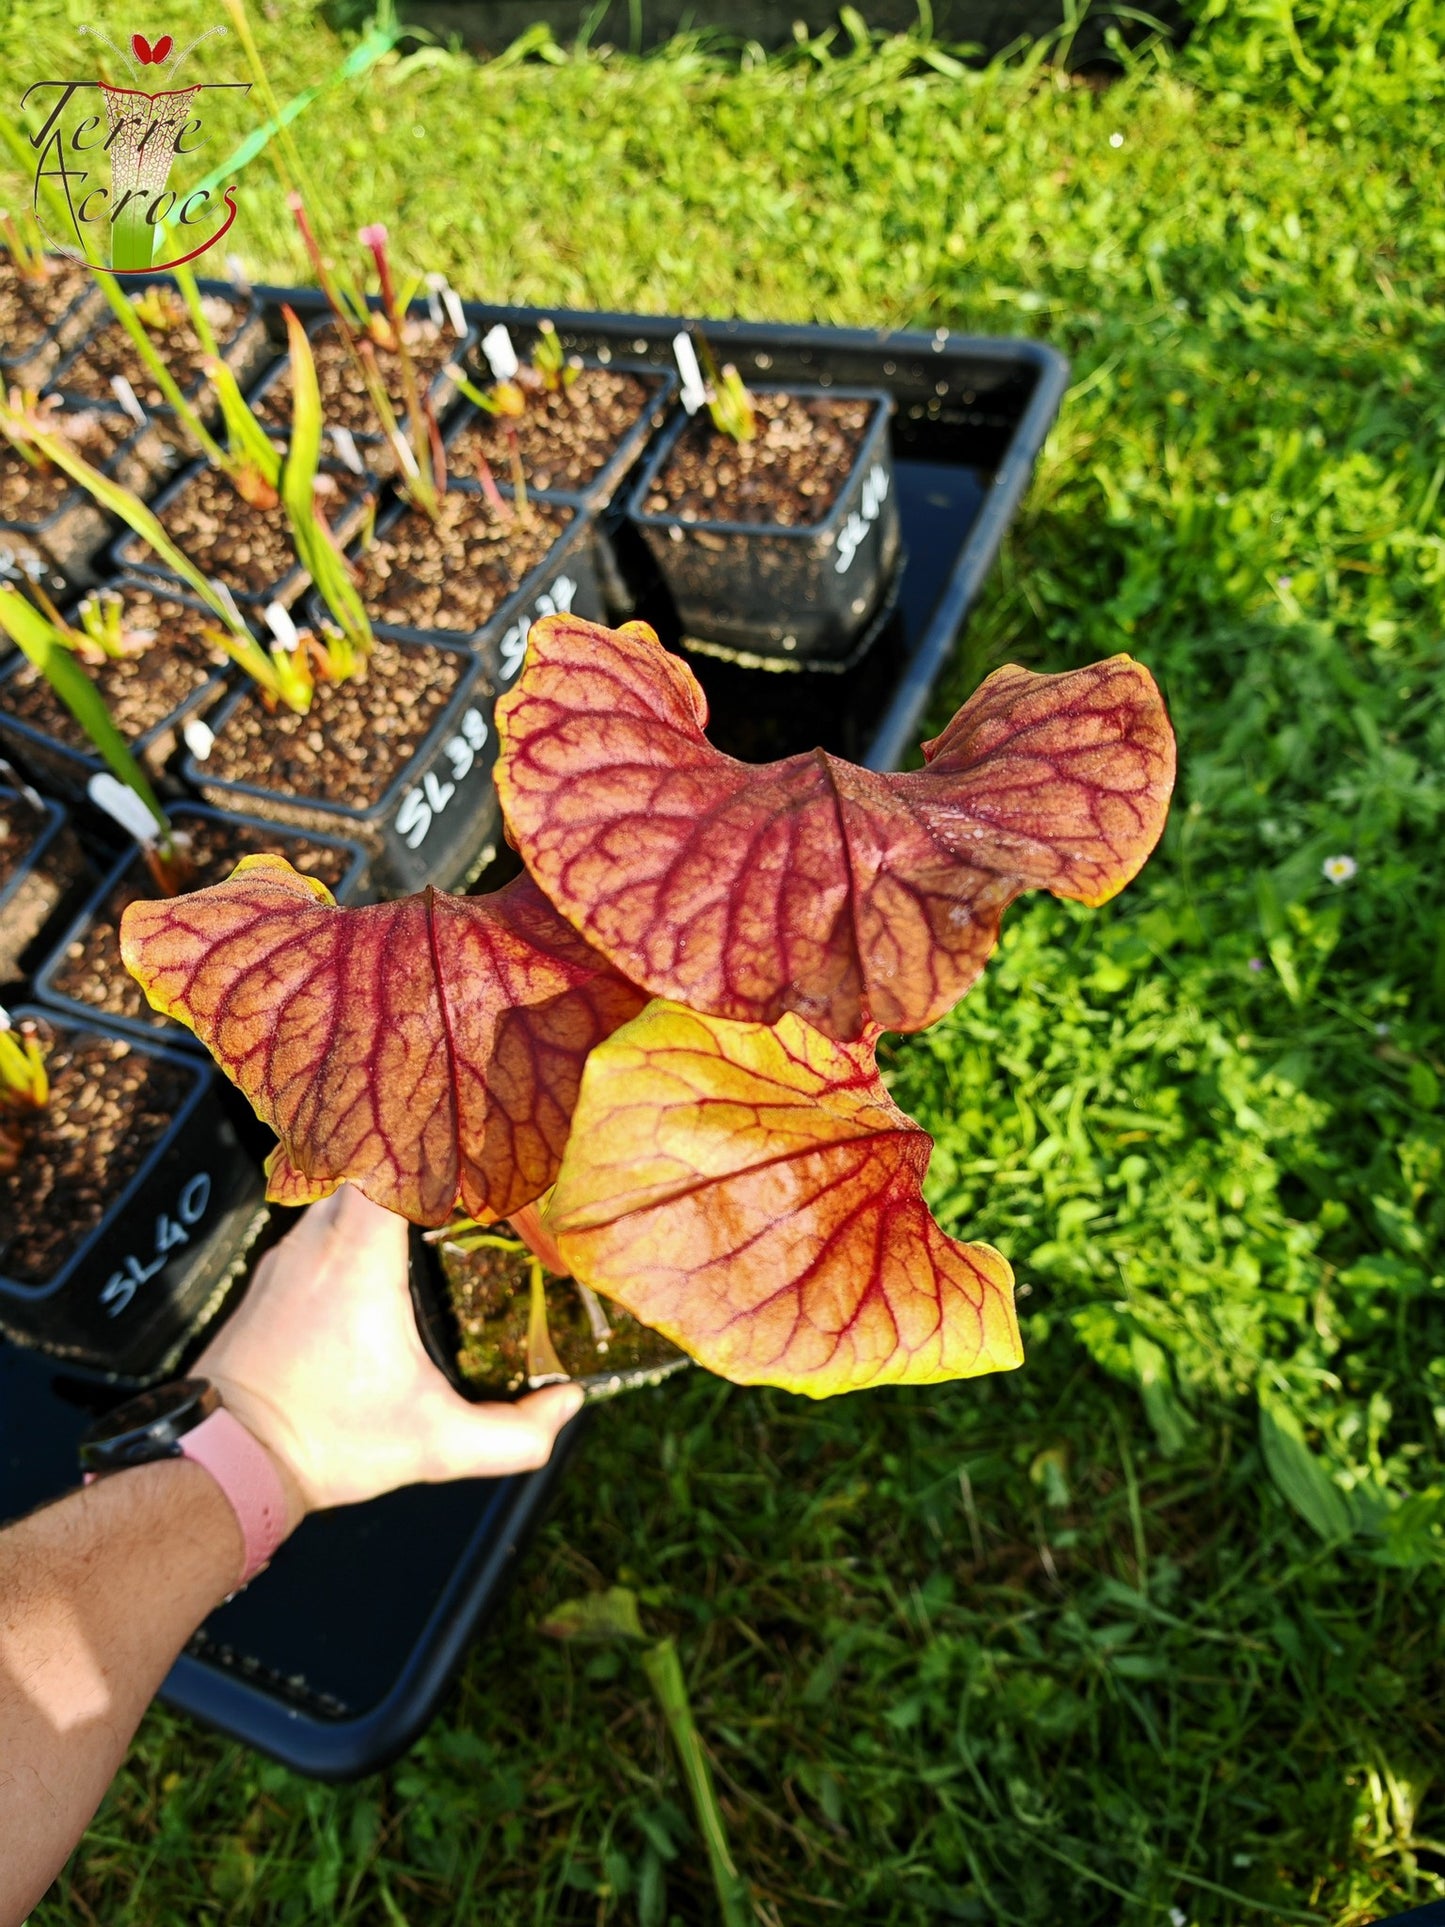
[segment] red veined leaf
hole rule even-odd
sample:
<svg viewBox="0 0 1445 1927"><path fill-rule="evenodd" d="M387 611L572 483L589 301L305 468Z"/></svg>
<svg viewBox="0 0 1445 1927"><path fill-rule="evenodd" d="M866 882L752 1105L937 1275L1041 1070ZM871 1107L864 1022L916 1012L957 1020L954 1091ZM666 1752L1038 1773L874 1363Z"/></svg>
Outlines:
<svg viewBox="0 0 1445 1927"><path fill-rule="evenodd" d="M932 1140L896 1107L882 1084L868 1044L837 1044L788 1014L775 1027L729 1022L658 1000L593 1051L583 1076L571 1137L545 1216L571 1274L661 1332L704 1365L739 1383L769 1383L818 1397L883 1383L929 1383L1012 1368L1022 1362L1009 1265L996 1250L945 1236L926 1208L921 1190Z"/></svg>
<svg viewBox="0 0 1445 1927"><path fill-rule="evenodd" d="M931 745L925 770L900 775L868 772L820 750L759 767L736 762L705 741L706 700L690 670L638 622L614 631L565 615L534 624L521 677L497 707L502 749L496 777L510 834L546 895L621 971L653 993L723 1017L771 1023L790 1010L835 1039L861 1039L873 1029L917 1030L937 1019L976 981L996 941L1003 910L1024 890L1040 888L1096 906L1134 877L1161 835L1174 775L1174 740L1150 672L1124 655L1058 676L1007 667L992 674Z"/></svg>
<svg viewBox="0 0 1445 1927"><path fill-rule="evenodd" d="M584 1060L593 1045L637 1012L645 1000L558 917L528 878L481 898L457 898L429 890L403 901L344 909L278 856L246 857L226 882L179 898L132 904L123 918L121 951L155 1007L193 1029L282 1141L270 1167L271 1196L287 1203L307 1202L349 1179L375 1201L421 1223L440 1224L460 1205L475 1219L504 1218L548 1188L558 1167Z"/></svg>

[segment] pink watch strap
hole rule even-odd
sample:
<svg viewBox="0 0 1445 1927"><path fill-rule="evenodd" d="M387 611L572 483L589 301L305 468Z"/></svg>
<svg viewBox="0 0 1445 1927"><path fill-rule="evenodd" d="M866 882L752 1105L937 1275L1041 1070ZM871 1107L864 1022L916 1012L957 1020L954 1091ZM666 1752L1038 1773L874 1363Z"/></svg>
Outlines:
<svg viewBox="0 0 1445 1927"><path fill-rule="evenodd" d="M203 1466L217 1482L236 1515L244 1540L244 1566L237 1587L246 1585L270 1560L285 1534L286 1500L279 1474L268 1452L230 1412L221 1406L180 1438L182 1455Z"/></svg>

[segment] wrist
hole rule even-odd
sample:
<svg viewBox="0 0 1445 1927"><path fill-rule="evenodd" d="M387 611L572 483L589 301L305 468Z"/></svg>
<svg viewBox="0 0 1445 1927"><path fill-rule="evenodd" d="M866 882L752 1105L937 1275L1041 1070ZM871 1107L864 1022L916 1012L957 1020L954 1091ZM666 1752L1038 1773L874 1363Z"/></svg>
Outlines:
<svg viewBox="0 0 1445 1927"><path fill-rule="evenodd" d="M202 1362L197 1368L205 1374L220 1395L223 1406L246 1430L267 1455L276 1473L284 1496L285 1517L282 1539L289 1537L311 1508L294 1461L295 1447L284 1418L248 1387Z"/></svg>

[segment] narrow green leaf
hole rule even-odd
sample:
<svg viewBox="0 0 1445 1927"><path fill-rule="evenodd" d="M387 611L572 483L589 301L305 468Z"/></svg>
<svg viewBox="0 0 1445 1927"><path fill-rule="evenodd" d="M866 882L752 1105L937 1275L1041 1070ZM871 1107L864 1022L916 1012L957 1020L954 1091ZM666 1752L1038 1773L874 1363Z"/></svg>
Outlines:
<svg viewBox="0 0 1445 1927"><path fill-rule="evenodd" d="M172 541L153 512L127 488L107 477L82 458L60 438L39 430L27 430L22 438L83 487L99 505L118 517L148 544L165 565L179 575L233 635L250 641L250 634L227 601L218 594L213 584Z"/></svg>
<svg viewBox="0 0 1445 1927"><path fill-rule="evenodd" d="M292 369L292 420L288 453L281 483L281 492L297 551L318 592L347 639L363 653L369 653L374 643L370 620L349 571L320 521L314 486L320 463L323 423L319 386L309 339L298 317L288 307L285 312Z"/></svg>
<svg viewBox="0 0 1445 1927"><path fill-rule="evenodd" d="M642 1655L643 1666L668 1725L692 1798L696 1817L704 1839L724 1927L754 1927L754 1916L744 1881L733 1859L725 1822L717 1798L708 1757L696 1727L675 1642L668 1637Z"/></svg>
<svg viewBox="0 0 1445 1927"><path fill-rule="evenodd" d="M113 274L98 269L95 277L108 304L130 338L138 354L166 400L208 459L224 472L227 467L226 455L179 387L128 297Z"/></svg>

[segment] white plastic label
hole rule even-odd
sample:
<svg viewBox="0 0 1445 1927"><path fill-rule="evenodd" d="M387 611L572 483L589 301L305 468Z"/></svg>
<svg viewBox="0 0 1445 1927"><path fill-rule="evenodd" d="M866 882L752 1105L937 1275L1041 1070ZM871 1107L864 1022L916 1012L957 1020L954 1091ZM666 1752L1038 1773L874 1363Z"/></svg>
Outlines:
<svg viewBox="0 0 1445 1927"><path fill-rule="evenodd" d="M673 348L681 380L680 400L689 415L695 414L706 401L706 390L694 345L689 333L681 332L674 339Z"/></svg>
<svg viewBox="0 0 1445 1927"><path fill-rule="evenodd" d="M441 291L445 283L445 277L441 273L434 271L426 275L428 313L432 324L439 329L443 326L443 313L441 299Z"/></svg>
<svg viewBox="0 0 1445 1927"><path fill-rule="evenodd" d="M90 778L87 788L91 801L105 812L141 844L148 847L156 843L160 828L150 810L132 790L108 772L99 772Z"/></svg>
<svg viewBox="0 0 1445 1927"><path fill-rule="evenodd" d="M337 425L329 427L328 432L337 454L345 466L355 474L360 475L364 472L363 465L352 431L346 427Z"/></svg>
<svg viewBox="0 0 1445 1927"><path fill-rule="evenodd" d="M289 612L278 602L272 601L263 611L264 617L279 647L288 652L295 652L299 642L299 634Z"/></svg>
<svg viewBox="0 0 1445 1927"><path fill-rule="evenodd" d="M460 339L466 336L468 328L461 301L455 290L448 285L444 285L441 291L441 298L454 333Z"/></svg>
<svg viewBox="0 0 1445 1927"><path fill-rule="evenodd" d="M147 417L130 381L124 375L116 375L111 378L111 386L117 400L124 411L137 426L145 426Z"/></svg>
<svg viewBox="0 0 1445 1927"><path fill-rule="evenodd" d="M501 324L497 324L483 337L482 348L495 378L499 381L508 381L514 378L518 372L520 365L507 329Z"/></svg>
<svg viewBox="0 0 1445 1927"><path fill-rule="evenodd" d="M182 730L183 739L192 756L198 761L204 762L212 752L215 740L214 733L206 722L199 718L191 718L184 723Z"/></svg>
<svg viewBox="0 0 1445 1927"><path fill-rule="evenodd" d="M251 295L252 289L241 258L237 253L231 252L224 258L228 276L241 296L248 299Z"/></svg>

